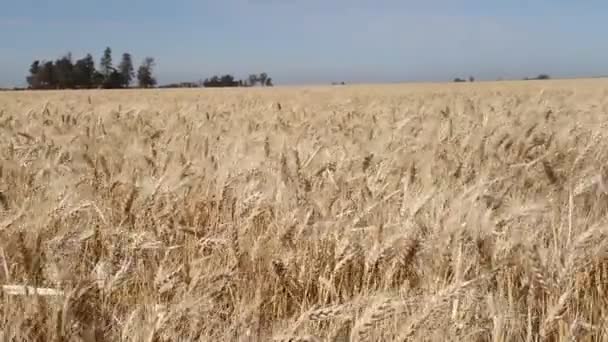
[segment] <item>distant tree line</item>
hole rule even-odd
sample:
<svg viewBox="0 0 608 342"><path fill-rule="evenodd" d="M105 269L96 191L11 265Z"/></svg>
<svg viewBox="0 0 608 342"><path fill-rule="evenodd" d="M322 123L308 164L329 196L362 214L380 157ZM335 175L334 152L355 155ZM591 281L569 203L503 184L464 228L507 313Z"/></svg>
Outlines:
<svg viewBox="0 0 608 342"><path fill-rule="evenodd" d="M462 83L467 82L467 80L459 78L455 78L453 81L453 82L458 83ZM474 81L475 83L475 78L472 76L469 77L469 82L473 83Z"/></svg>
<svg viewBox="0 0 608 342"><path fill-rule="evenodd" d="M532 78L527 77L525 78L523 79L525 80L548 80L552 78L549 75L545 74L541 74L536 77Z"/></svg>
<svg viewBox="0 0 608 342"><path fill-rule="evenodd" d="M541 74L536 77L530 78L531 77L526 77L522 80L548 80L552 78L547 74ZM455 78L453 81L453 82L458 83L463 83L468 81L465 79L459 78ZM475 80L476 79L472 76L469 77L469 82L474 82ZM496 81L502 81L502 78L501 78Z"/></svg>
<svg viewBox="0 0 608 342"><path fill-rule="evenodd" d="M220 87L252 87L257 85L269 87L273 86L273 82L271 77L269 77L267 73L264 72L258 75L254 74L249 75L247 80L237 79L233 76L229 74L218 76L216 75L210 78L205 79L202 83L203 87L215 88Z"/></svg>
<svg viewBox="0 0 608 342"><path fill-rule="evenodd" d="M173 83L160 86L160 88L197 88L201 87L212 88L237 87L251 87L259 85L266 87L271 87L274 85L271 77L269 77L267 73L264 72L258 75L256 74L250 74L246 80L240 79L236 79L232 74L219 75L215 75L210 78L197 82L189 82Z"/></svg>
<svg viewBox="0 0 608 342"><path fill-rule="evenodd" d="M26 79L30 89L79 89L102 88L106 89L129 88L136 76L138 86L144 88L154 87L157 82L153 74L153 69L155 65L154 58L146 57L135 73L131 54L125 52L119 65L114 68L111 47L106 47L97 70L92 54L87 54L84 58L74 61L70 53L54 61L41 61L37 60L32 63L29 70L29 74Z"/></svg>

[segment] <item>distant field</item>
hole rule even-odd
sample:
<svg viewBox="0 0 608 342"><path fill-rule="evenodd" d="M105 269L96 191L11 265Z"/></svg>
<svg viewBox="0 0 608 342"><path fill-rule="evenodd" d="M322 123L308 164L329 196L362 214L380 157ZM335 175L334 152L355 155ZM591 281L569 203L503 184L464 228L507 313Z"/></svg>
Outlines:
<svg viewBox="0 0 608 342"><path fill-rule="evenodd" d="M128 91L0 92L0 334L4 340L51 341L379 341L537 341L608 341L608 79L587 80L326 87L282 87L263 89L208 89Z"/></svg>

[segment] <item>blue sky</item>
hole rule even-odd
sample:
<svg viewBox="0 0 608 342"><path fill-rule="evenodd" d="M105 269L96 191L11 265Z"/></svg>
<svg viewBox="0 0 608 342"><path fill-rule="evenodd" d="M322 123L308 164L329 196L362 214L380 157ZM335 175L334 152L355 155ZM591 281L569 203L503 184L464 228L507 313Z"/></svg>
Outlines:
<svg viewBox="0 0 608 342"><path fill-rule="evenodd" d="M149 0L57 0L53 1L17 0L0 0L0 86L23 85L29 65L35 59L55 59L70 51L76 59L90 51L98 62L105 46L112 46L116 64L123 51L131 52L137 64L146 56L154 56L157 62L156 74L161 83L194 80L221 73L230 73L243 78L249 73L266 71L278 84L324 84L334 81L361 82L438 81L473 75L478 79L517 78L545 73L560 77L608 75L608 1L527 0L493 1L469 0L429 0L425 1L395 0L179 0L171 1Z"/></svg>

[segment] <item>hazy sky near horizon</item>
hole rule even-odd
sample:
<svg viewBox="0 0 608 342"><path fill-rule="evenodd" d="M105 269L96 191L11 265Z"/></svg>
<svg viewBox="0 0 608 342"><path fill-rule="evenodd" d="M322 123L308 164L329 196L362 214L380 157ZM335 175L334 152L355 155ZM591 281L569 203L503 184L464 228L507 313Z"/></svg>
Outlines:
<svg viewBox="0 0 608 342"><path fill-rule="evenodd" d="M608 75L608 2L597 0L576 1L556 0L513 0L509 1L453 0L402 1L394 0L179 0L171 1L149 0L54 0L0 0L0 86L24 85L29 66L34 59L54 60L70 51L76 60L90 52L98 63L105 46L113 47L115 65L124 51L131 52L137 64L146 56L156 57L156 74L160 82L193 81L219 73L231 73L240 78L250 73L266 71L279 84L322 84L334 81L361 82L439 81L472 75L479 79L518 78L545 73L560 77Z"/></svg>

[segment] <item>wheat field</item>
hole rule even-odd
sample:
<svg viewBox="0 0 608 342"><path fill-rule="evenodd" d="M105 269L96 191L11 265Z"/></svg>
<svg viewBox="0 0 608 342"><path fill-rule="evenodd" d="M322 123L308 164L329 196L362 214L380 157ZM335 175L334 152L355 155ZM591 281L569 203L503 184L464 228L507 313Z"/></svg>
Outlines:
<svg viewBox="0 0 608 342"><path fill-rule="evenodd" d="M0 334L3 341L599 341L608 341L608 139L608 79L558 81L250 89L0 92Z"/></svg>

